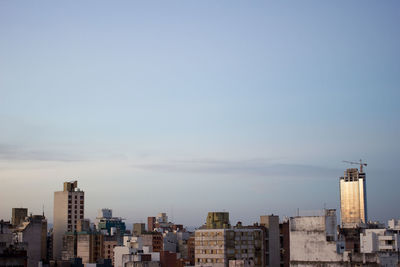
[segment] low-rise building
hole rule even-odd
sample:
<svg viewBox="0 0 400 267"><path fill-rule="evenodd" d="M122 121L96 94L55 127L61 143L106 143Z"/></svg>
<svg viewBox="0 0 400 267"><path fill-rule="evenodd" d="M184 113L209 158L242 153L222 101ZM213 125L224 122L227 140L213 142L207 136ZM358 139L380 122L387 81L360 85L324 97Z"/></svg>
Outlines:
<svg viewBox="0 0 400 267"><path fill-rule="evenodd" d="M236 228L238 229L201 229L195 231L195 266L229 267L229 260L243 260L246 262L253 262L255 266L264 266L264 232L260 229Z"/></svg>
<svg viewBox="0 0 400 267"><path fill-rule="evenodd" d="M321 266L321 264L331 264L328 266L339 266L344 263L342 254L340 249L343 245L337 240L337 225L336 210L324 210L323 214L315 216L299 216L290 218L290 266Z"/></svg>

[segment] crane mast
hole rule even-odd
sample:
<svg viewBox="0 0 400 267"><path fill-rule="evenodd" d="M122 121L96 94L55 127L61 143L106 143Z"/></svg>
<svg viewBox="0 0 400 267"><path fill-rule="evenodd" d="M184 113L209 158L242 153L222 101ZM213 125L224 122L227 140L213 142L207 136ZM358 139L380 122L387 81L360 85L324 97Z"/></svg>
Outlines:
<svg viewBox="0 0 400 267"><path fill-rule="evenodd" d="M365 166L366 168L367 164L368 163L363 162L361 158L359 162L347 161L343 160L343 162L351 164L356 164L358 165L359 163L360 167L360 172L363 172L363 166Z"/></svg>

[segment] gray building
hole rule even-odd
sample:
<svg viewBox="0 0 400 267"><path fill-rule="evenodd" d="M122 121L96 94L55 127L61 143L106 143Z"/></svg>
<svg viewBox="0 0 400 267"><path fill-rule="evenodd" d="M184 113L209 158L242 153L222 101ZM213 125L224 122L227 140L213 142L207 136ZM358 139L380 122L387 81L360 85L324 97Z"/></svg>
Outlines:
<svg viewBox="0 0 400 267"><path fill-rule="evenodd" d="M26 220L20 223L18 227L15 230L17 234L18 238L18 242L24 244L25 248L26 246L28 261L28 267L37 267L39 262L47 259L47 221L45 217L41 215L34 215L26 218Z"/></svg>
<svg viewBox="0 0 400 267"><path fill-rule="evenodd" d="M266 241L265 239L266 245L266 258L265 260L266 266L280 266L280 237L279 220L279 216L271 215L266 215L264 216L260 216L260 225L266 227Z"/></svg>

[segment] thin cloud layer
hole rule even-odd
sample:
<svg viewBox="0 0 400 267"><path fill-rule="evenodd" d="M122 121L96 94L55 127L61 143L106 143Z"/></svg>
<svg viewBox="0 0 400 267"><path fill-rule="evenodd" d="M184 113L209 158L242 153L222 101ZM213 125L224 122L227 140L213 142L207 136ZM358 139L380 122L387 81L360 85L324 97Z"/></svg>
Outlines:
<svg viewBox="0 0 400 267"><path fill-rule="evenodd" d="M213 159L192 159L188 160L171 160L152 163L138 163L133 165L133 168L146 171L159 172L184 173L220 174L237 175L266 176L271 177L275 176L284 177L327 177L337 177L341 172L341 170L326 168L326 167L307 165L283 163L273 163L272 160L262 159L225 160Z"/></svg>
<svg viewBox="0 0 400 267"><path fill-rule="evenodd" d="M26 148L18 146L5 144L0 144L0 160L11 161L24 161L28 160L33 161L54 161L71 162L80 161L84 160L82 156L79 156L75 154L62 151L54 149L34 149Z"/></svg>

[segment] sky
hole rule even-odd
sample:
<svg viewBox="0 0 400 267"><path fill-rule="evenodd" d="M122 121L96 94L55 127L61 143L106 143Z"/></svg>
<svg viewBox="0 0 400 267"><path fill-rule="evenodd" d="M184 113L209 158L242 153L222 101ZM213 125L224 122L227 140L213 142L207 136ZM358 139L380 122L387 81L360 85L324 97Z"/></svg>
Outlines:
<svg viewBox="0 0 400 267"><path fill-rule="evenodd" d="M400 1L394 1L142 1L20 1L4 0L0 5L0 219L10 219L12 207L27 207L34 215L44 213L52 223L54 191L61 191L63 181L78 180L78 186L85 191L85 217L95 220L98 208L112 208L114 215L125 218L127 223L142 222L160 212L167 212L171 221L197 227L204 223L208 211L229 211L232 225L239 221L249 225L257 221L261 215L295 216L298 210L339 209L339 178L347 167L358 167L341 162L363 159L366 163L368 206L369 219L384 221L400 217L399 173L400 129Z"/></svg>

